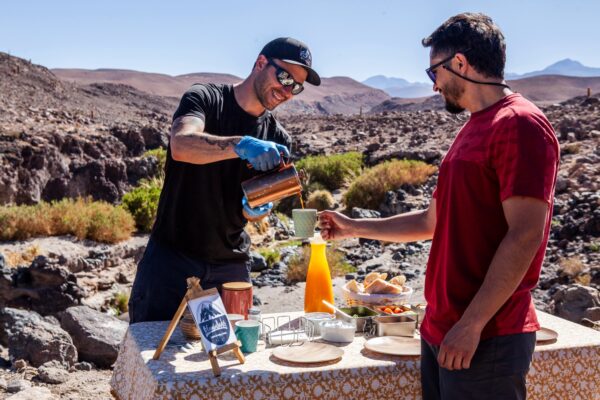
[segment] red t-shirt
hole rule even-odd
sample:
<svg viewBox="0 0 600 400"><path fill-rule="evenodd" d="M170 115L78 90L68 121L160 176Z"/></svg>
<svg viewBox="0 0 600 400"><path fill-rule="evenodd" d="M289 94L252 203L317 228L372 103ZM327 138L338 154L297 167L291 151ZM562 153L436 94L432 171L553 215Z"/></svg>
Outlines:
<svg viewBox="0 0 600 400"><path fill-rule="evenodd" d="M501 202L513 196L524 196L540 199L548 203L550 210L545 228L544 238L525 276L514 293L487 324L482 332L481 340L491 337L540 330L530 292L538 282L550 228L553 199L559 156L559 145L551 124L536 106L518 94L511 94L488 108L474 113L460 131L440 166L438 182L434 195L436 199L436 225L430 254L427 266L425 283L426 313L421 329L422 338L434 345L440 345L445 335L461 317L481 286L494 256L508 229Z"/></svg>

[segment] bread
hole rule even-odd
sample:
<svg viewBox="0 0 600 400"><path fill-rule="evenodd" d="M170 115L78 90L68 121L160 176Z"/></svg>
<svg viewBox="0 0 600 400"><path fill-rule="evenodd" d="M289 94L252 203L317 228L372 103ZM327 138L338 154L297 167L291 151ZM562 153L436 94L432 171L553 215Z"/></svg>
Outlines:
<svg viewBox="0 0 600 400"><path fill-rule="evenodd" d="M398 275L390 280L390 283L395 285L402 286L405 284L406 280L406 276L402 275Z"/></svg>
<svg viewBox="0 0 600 400"><path fill-rule="evenodd" d="M367 274L364 279L364 286L367 287L375 280L379 278L380 276L381 275L377 272L372 272L368 274Z"/></svg>
<svg viewBox="0 0 600 400"><path fill-rule="evenodd" d="M363 291L361 287L359 287L363 285L359 285L357 281L353 279L347 283L346 287L350 292L359 293Z"/></svg>
<svg viewBox="0 0 600 400"><path fill-rule="evenodd" d="M403 292L402 286L397 285L387 282L383 279L377 278L369 285L365 288L365 292L371 294L399 294Z"/></svg>

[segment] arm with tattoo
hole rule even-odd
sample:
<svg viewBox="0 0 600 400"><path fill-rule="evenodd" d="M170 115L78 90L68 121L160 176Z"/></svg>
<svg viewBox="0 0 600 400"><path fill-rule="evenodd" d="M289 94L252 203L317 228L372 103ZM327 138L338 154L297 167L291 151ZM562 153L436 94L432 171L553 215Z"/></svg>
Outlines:
<svg viewBox="0 0 600 400"><path fill-rule="evenodd" d="M232 159L238 157L234 150L235 146L243 137L237 136L223 137L209 134L204 132L204 123L201 118L190 116L182 116L174 119L170 133L170 139L171 153L174 160L179 161L196 164L206 164L228 159Z"/></svg>

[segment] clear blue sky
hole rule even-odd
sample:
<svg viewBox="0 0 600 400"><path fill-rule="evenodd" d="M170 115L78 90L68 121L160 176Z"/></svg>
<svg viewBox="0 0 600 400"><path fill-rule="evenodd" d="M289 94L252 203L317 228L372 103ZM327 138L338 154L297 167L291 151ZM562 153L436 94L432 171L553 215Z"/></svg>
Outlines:
<svg viewBox="0 0 600 400"><path fill-rule="evenodd" d="M295 2L282 0L140 1L113 0L41 1L14 0L2 2L0 6L0 50L51 68L119 68L176 75L194 72L223 72L245 77L262 46L270 39L281 36L292 36L304 41L312 48L314 68L323 76L349 76L360 81L377 74L406 78L411 81L428 81L422 70L428 66L428 51L419 42L450 16L465 11L478 11L488 13L503 30L507 41L507 72L522 73L543 68L563 58L572 58L592 67L600 67L600 31L597 24L600 13L600 1L566 0L441 1L327 0L300 0Z"/></svg>

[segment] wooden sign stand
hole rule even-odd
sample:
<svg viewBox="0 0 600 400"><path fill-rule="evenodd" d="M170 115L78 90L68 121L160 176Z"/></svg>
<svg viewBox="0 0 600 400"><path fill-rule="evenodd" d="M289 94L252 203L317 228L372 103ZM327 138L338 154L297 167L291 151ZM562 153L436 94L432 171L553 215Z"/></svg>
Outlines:
<svg viewBox="0 0 600 400"><path fill-rule="evenodd" d="M203 290L200 285L200 279L196 277L191 277L187 279L187 291L167 329L167 330L154 354L153 359L158 360L173 332L184 312L189 300L199 297L214 294L218 291L215 288ZM245 364L245 359L240 349L241 343L237 341L211 351L207 351L214 376L221 376L221 370L218 362L217 355L229 351L233 351L238 360L241 364Z"/></svg>

